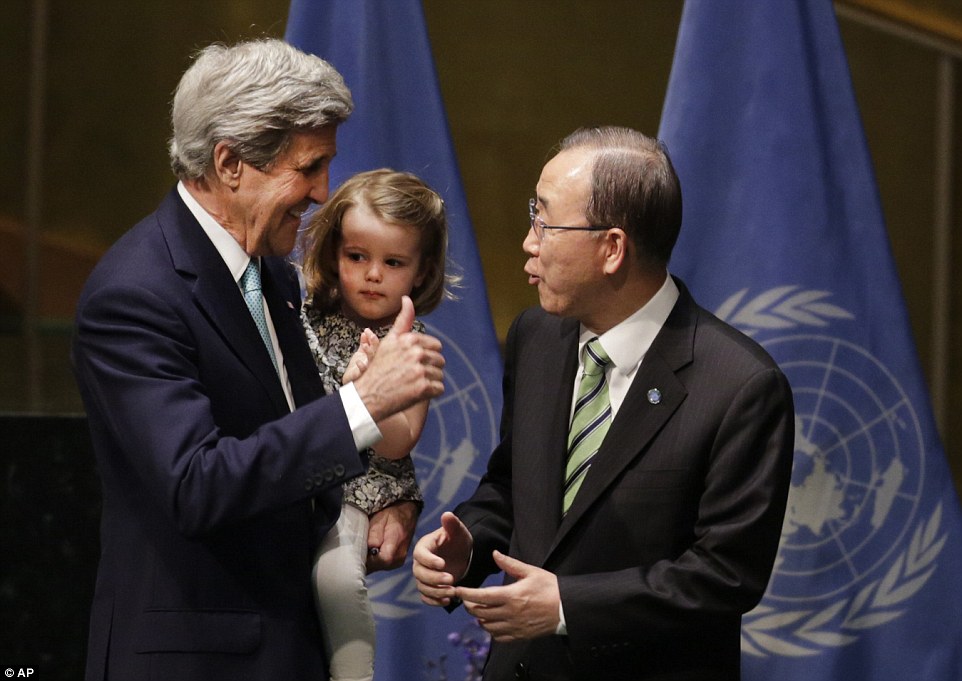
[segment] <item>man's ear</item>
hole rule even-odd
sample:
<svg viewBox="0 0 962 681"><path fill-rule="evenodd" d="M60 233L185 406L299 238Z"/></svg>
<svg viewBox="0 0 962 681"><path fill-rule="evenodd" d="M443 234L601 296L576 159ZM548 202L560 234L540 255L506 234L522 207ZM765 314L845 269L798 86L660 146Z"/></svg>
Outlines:
<svg viewBox="0 0 962 681"><path fill-rule="evenodd" d="M617 273L625 264L628 258L629 242L628 236L624 230L620 228L612 228L607 231L603 237L604 241L604 272L609 275Z"/></svg>
<svg viewBox="0 0 962 681"><path fill-rule="evenodd" d="M239 185L240 179L244 164L238 155L236 154L227 141L222 140L215 145L213 153L213 169L215 175L221 183L235 190Z"/></svg>

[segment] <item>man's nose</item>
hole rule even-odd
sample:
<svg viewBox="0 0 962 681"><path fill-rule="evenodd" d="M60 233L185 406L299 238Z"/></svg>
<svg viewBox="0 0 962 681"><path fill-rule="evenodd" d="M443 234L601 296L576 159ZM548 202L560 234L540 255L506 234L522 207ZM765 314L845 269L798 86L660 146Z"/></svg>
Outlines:
<svg viewBox="0 0 962 681"><path fill-rule="evenodd" d="M526 236L523 242L522 247L524 252L532 256L536 256L540 249L540 242L537 237L533 228L529 228Z"/></svg>
<svg viewBox="0 0 962 681"><path fill-rule="evenodd" d="M316 204L320 205L326 202L329 196L329 174L325 172L320 174L316 179L310 181L311 187L309 193L309 199Z"/></svg>

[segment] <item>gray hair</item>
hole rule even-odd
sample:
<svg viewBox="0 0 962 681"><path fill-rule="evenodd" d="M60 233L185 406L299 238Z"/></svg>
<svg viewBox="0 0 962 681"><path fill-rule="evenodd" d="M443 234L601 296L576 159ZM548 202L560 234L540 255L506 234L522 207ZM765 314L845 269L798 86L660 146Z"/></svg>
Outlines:
<svg viewBox="0 0 962 681"><path fill-rule="evenodd" d="M245 162L261 170L267 170L288 144L292 131L316 129L343 122L353 110L352 97L340 74L330 64L316 56L307 54L278 39L261 39L231 45L213 44L201 50L181 79L175 92L171 111L172 133L168 146L172 170L179 179L196 179L204 176L211 167L214 147L220 141L229 140L232 149Z"/></svg>
<svg viewBox="0 0 962 681"><path fill-rule="evenodd" d="M636 246L642 261L657 267L667 265L681 228L682 218L682 199L680 183L664 144L633 129L613 126L578 129L560 143L559 151L585 147L596 152L592 164L591 193L584 214L590 224L623 228Z"/></svg>

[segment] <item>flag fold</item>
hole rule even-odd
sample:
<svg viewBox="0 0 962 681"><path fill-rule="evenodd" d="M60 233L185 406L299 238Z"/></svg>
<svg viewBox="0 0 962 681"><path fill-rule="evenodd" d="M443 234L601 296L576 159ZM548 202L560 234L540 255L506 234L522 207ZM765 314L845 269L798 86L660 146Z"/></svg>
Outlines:
<svg viewBox="0 0 962 681"><path fill-rule="evenodd" d="M764 601L742 620L743 678L747 681L885 681L962 679L962 588L962 514L932 415L888 239L873 172L836 19L830 0L785 0L780 2L688 0L684 8L659 136L667 145L681 180L685 221L670 269L688 283L697 301L757 340L773 355L791 381L796 405L796 442L792 486L776 565Z"/></svg>

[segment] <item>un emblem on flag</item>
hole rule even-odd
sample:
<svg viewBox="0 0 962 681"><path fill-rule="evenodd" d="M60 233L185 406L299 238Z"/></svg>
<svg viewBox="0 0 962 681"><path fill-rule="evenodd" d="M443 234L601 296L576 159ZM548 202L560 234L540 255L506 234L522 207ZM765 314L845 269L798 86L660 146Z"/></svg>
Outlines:
<svg viewBox="0 0 962 681"><path fill-rule="evenodd" d="M759 340L789 378L795 402L795 451L792 481L778 555L767 593L759 606L743 618L742 650L750 655L806 656L854 642L861 633L900 617L912 596L920 590L937 567L935 562L946 540L940 533L941 505L926 518L919 519L925 472L925 445L915 408L893 372L866 348L831 333L833 324L855 319L851 313L826 301L831 293L779 286L746 301L746 289L730 297L716 314Z"/></svg>
<svg viewBox="0 0 962 681"><path fill-rule="evenodd" d="M498 443L498 431L495 411L486 386L470 357L457 343L434 326L426 323L426 332L442 341L446 363L443 396L432 401L423 433L412 454L419 485L423 493L425 505L419 519L418 535L432 531L440 525L440 515L474 492L490 453ZM410 568L406 567L386 574L380 572L369 581L369 593L375 615L380 618L398 619L424 613Z"/></svg>

